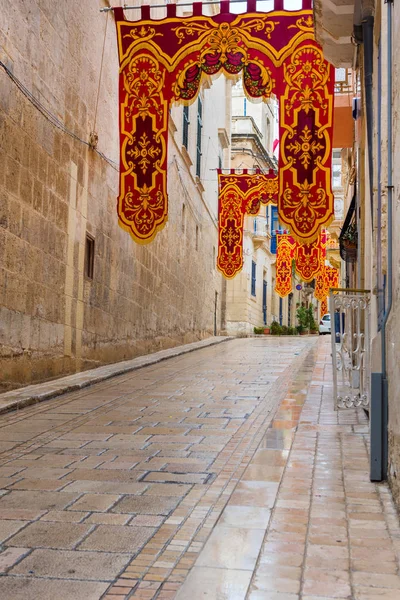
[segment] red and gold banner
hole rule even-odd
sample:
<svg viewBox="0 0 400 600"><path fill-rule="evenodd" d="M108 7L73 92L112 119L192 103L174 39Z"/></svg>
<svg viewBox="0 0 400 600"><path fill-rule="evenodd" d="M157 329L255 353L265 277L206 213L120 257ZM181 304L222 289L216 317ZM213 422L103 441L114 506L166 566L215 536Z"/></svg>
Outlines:
<svg viewBox="0 0 400 600"><path fill-rule="evenodd" d="M244 215L257 215L262 204L277 203L278 187L278 178L272 169L268 174L259 173L249 174L246 169L237 175L233 169L227 176L218 170L219 196L218 212L219 224L219 239L217 265L218 270L227 278L233 278L243 267L243 237Z"/></svg>
<svg viewBox="0 0 400 600"><path fill-rule="evenodd" d="M118 216L121 224L138 243L149 243L167 221L167 187L166 182L168 123L169 108L174 101L188 105L196 99L202 82L221 72L234 78L241 72L246 93L250 98L267 99L273 93L281 98L279 204L280 220L289 225L293 236L300 241L310 243L317 238L320 227L329 223L333 214L333 199L330 181L334 75L332 67L325 61L315 40L310 0L303 0L303 10L283 11L283 0L275 0L275 10L267 13L256 12L256 0L247 0L247 14L229 14L229 2L221 1L221 13L211 17L203 15L201 2L194 2L192 17L176 17L176 4L167 5L167 18L156 20L150 19L150 6L141 7L141 19L135 22L125 20L123 8L114 9L117 31L120 72L119 84L120 160L120 192L118 202Z"/></svg>
<svg viewBox="0 0 400 600"><path fill-rule="evenodd" d="M339 270L333 267L325 266L318 275L316 279L316 284L314 293L314 297L318 299L321 303L320 312L322 316L328 312L328 306L327 301L329 294L330 289L339 287L339 283L340 279Z"/></svg>
<svg viewBox="0 0 400 600"><path fill-rule="evenodd" d="M280 183L279 220L289 226L292 236L301 243L311 243L317 238L322 227L327 227L334 217L334 200L331 188L331 162L333 127L334 87L334 67L324 60L321 49L314 43L308 43L296 49L284 66L284 87L280 95L280 142L279 173Z"/></svg>
<svg viewBox="0 0 400 600"><path fill-rule="evenodd" d="M325 289L327 290L327 294L325 295L328 295L331 288L335 288L339 287L339 270L336 268L328 266L326 266L324 270L324 277Z"/></svg>
<svg viewBox="0 0 400 600"><path fill-rule="evenodd" d="M320 307L320 318L321 318L326 314L328 313L328 305L327 298L326 298L321 302Z"/></svg>
<svg viewBox="0 0 400 600"><path fill-rule="evenodd" d="M327 235L327 231L323 230L312 244L297 244L296 247L295 257L296 265L296 272L304 282L310 282L319 274L324 267L326 257Z"/></svg>
<svg viewBox="0 0 400 600"><path fill-rule="evenodd" d="M276 281L275 290L278 295L283 298L287 296L292 290L292 262L295 256L296 247L297 245L295 240L290 235L284 234L277 234L277 248L276 271Z"/></svg>

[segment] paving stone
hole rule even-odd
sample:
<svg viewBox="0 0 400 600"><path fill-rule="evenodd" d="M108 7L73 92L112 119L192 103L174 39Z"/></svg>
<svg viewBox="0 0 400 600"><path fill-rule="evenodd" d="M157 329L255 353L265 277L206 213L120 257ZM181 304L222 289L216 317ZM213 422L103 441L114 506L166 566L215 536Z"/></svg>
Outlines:
<svg viewBox="0 0 400 600"><path fill-rule="evenodd" d="M140 481L147 482L152 482L175 483L191 483L204 484L211 475L204 473L182 474L167 472L150 472L143 477Z"/></svg>
<svg viewBox="0 0 400 600"><path fill-rule="evenodd" d="M37 549L11 570L11 574L27 575L33 575L37 577L86 580L113 581L129 561L129 555L103 552L60 551L45 549Z"/></svg>
<svg viewBox="0 0 400 600"><path fill-rule="evenodd" d="M12 491L6 496L0 498L0 517L3 510L7 510L20 509L32 511L35 510L59 510L64 508L78 498L78 494L74 493L60 492L34 491L19 491Z"/></svg>
<svg viewBox="0 0 400 600"><path fill-rule="evenodd" d="M226 600L243 600L251 578L251 571L221 569L217 569L202 567L196 567L192 569L185 582L176 595L176 600L186 600L189 598L192 600L213 600L217 599Z"/></svg>
<svg viewBox="0 0 400 600"><path fill-rule="evenodd" d="M0 543L10 537L17 532L23 527L27 525L25 521L11 520L0 520Z"/></svg>
<svg viewBox="0 0 400 600"><path fill-rule="evenodd" d="M69 511L90 511L105 512L112 506L117 502L120 497L121 496L109 494L94 494L88 493L79 498L79 499L70 506L68 508Z"/></svg>
<svg viewBox="0 0 400 600"><path fill-rule="evenodd" d="M141 514L156 515L162 515L167 516L179 504L179 499L175 497L163 497L141 496L139 497L132 496L123 498L111 510L111 512L116 513Z"/></svg>
<svg viewBox="0 0 400 600"><path fill-rule="evenodd" d="M89 513L88 512L76 511L70 512L67 510L63 511L50 511L46 514L41 517L41 521L60 522L74 523L78 523L84 519Z"/></svg>
<svg viewBox="0 0 400 600"><path fill-rule="evenodd" d="M79 550L93 550L107 552L123 552L134 553L140 550L157 530L149 527L131 527L117 526L99 525L96 530L87 537L79 547Z"/></svg>
<svg viewBox="0 0 400 600"><path fill-rule="evenodd" d="M64 598L100 598L106 588L64 587L70 585L106 585L121 574L105 598L153 598L157 592L161 600L204 598L230 600L328 600L342 597L357 600L397 600L397 570L400 532L387 486L369 483L366 420L363 411L338 411L333 410L329 340L324 338L264 338L233 340L228 346L201 351L205 355L194 354L133 373L86 390L0 418L0 435L22 440L37 438L6 456L0 483L12 490L0 499L0 516L4 522L41 520L11 535L8 563L18 562L38 541L56 544L58 549L37 549L13 568L16 574L0 578L0 585L12 585L1 597ZM108 562L99 576L104 555L127 558L120 573L107 573ZM52 486L65 485L59 493L34 487ZM19 571L28 565L37 560L37 572ZM26 533L29 539L14 547L13 542ZM37 525L52 527L50 532L33 531ZM74 527L85 527L82 537L73 532ZM66 563L78 566L65 576Z"/></svg>
<svg viewBox="0 0 400 600"><path fill-rule="evenodd" d="M22 531L7 541L7 545L12 546L19 546L35 548L49 548L72 549L91 529L90 525L60 522L50 522L38 521L29 525Z"/></svg>
<svg viewBox="0 0 400 600"><path fill-rule="evenodd" d="M120 525L124 525L131 520L131 515L121 514L104 513L100 513L96 512L89 515L87 519L85 519L85 523L90 524ZM140 525L140 523L137 524Z"/></svg>
<svg viewBox="0 0 400 600"><path fill-rule="evenodd" d="M61 480L41 479L23 479L10 486L10 489L15 490L30 490L53 491L57 491L61 489L67 485L67 482Z"/></svg>
<svg viewBox="0 0 400 600"><path fill-rule="evenodd" d="M161 484L154 483L150 483L147 489L144 493L144 495L157 496L165 496L169 497L174 496L182 497L186 495L190 491L192 487L191 485L177 484L159 483Z"/></svg>
<svg viewBox="0 0 400 600"><path fill-rule="evenodd" d="M30 548L5 548L0 554L0 573L3 573L9 569L18 561L25 555L30 552Z"/></svg>
<svg viewBox="0 0 400 600"><path fill-rule="evenodd" d="M93 493L114 494L141 495L148 489L149 484L139 483L114 482L102 481L82 480L78 480L71 483L63 489L63 493L68 492L72 492L76 493L75 497L82 493Z"/></svg>
<svg viewBox="0 0 400 600"><path fill-rule="evenodd" d="M5 599L20 600L35 599L46 600L76 600L80 599L89 600L98 600L109 586L109 583L97 582L73 581L68 581L45 579L37 579L30 577L0 577L0 597Z"/></svg>

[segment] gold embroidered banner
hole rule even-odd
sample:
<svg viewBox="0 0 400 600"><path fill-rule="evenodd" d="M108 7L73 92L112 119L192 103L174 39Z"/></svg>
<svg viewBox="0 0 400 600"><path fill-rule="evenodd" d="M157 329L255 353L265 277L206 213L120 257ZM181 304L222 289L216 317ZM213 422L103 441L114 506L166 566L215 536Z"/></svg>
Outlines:
<svg viewBox="0 0 400 600"><path fill-rule="evenodd" d="M193 3L193 16L176 18L176 4L168 5L166 19L151 20L149 6L142 6L140 21L126 21L122 7L114 9L117 31L120 72L119 84L120 124L120 192L118 200L118 216L121 224L138 243L149 243L166 224L168 209L166 176L167 164L168 110L173 102L189 104L196 99L202 82L222 71L228 76L236 77L241 72L246 93L250 98L267 99L274 92L281 100L279 175L279 211L281 221L289 225L293 236L300 241L309 243L317 238L320 227L329 223L333 214L333 199L330 181L334 70L323 58L321 50L314 40L311 0L302 0L302 10L284 12L282 0L275 0L275 10L267 13L256 12L256 0L247 0L247 14L229 14L229 2L221 1L221 13L211 17L202 15L202 3Z"/></svg>
<svg viewBox="0 0 400 600"><path fill-rule="evenodd" d="M233 278L243 267L243 237L244 215L257 215L262 204L277 203L278 187L278 179L274 171L270 170L268 174L263 174L259 171L250 175L247 170L237 173L233 170L228 174L223 174L220 169L218 173L219 193L218 216L219 222L219 237L217 267L226 279Z"/></svg>
<svg viewBox="0 0 400 600"><path fill-rule="evenodd" d="M296 272L304 282L309 282L313 280L324 267L326 257L327 235L327 231L323 230L315 241L310 244L297 244L296 247L295 257L296 265Z"/></svg>
<svg viewBox="0 0 400 600"><path fill-rule="evenodd" d="M328 312L328 304L327 300L329 295L330 289L339 287L340 275L339 270L333 267L325 266L318 275L316 279L316 284L314 293L314 297L318 299L321 303L320 311L322 316Z"/></svg>
<svg viewBox="0 0 400 600"><path fill-rule="evenodd" d="M287 296L292 290L292 262L295 256L296 247L297 245L295 240L290 235L284 234L277 234L277 247L276 270L276 281L275 290L278 295L283 298Z"/></svg>
<svg viewBox="0 0 400 600"><path fill-rule="evenodd" d="M280 96L280 144L279 173L280 183L279 220L289 226L292 236L301 243L311 243L318 237L321 227L327 227L334 217L334 200L331 188L331 159L333 128L334 86L334 68L324 60L321 49L314 43L308 43L296 49L284 66L284 79L285 87Z"/></svg>
<svg viewBox="0 0 400 600"><path fill-rule="evenodd" d="M326 298L321 302L320 307L320 318L322 319L323 316L328 313L328 303ZM332 324L332 321L331 322Z"/></svg>

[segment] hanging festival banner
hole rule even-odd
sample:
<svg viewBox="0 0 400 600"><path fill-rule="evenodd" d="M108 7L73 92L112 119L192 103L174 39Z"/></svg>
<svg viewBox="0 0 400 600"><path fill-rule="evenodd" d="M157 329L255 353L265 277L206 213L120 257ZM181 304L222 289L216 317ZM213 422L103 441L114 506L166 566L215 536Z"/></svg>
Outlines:
<svg viewBox="0 0 400 600"><path fill-rule="evenodd" d="M149 243L167 221L167 150L169 109L172 103L191 104L197 97L202 83L221 72L235 78L241 73L246 94L250 98L267 100L273 92L280 100L279 208L280 220L289 225L293 236L303 243L310 243L317 238L319 229L333 218L333 196L331 190L331 152L334 70L324 59L314 37L311 0L302 0L302 10L284 11L282 0L275 0L275 10L266 13L256 12L256 0L247 0L247 14L229 14L229 1L221 1L221 13L211 17L203 15L201 2L193 3L193 16L176 17L176 4L167 5L167 17L159 20L150 19L150 6L141 6L141 20L127 22L122 8L115 8L119 60L120 186L118 213L120 223L138 243Z"/></svg>
<svg viewBox="0 0 400 600"><path fill-rule="evenodd" d="M320 306L320 318L322 319L323 316L328 313L328 302L326 297L321 303Z"/></svg>
<svg viewBox="0 0 400 600"><path fill-rule="evenodd" d="M243 231L245 215L257 215L262 204L277 203L278 191L278 177L272 169L266 175L257 170L254 174L249 174L247 170L237 173L233 170L228 174L224 174L218 169L218 181L219 187L218 208L219 234L217 268L228 279L233 277L243 268Z"/></svg>
<svg viewBox="0 0 400 600"><path fill-rule="evenodd" d="M292 264L295 254L297 243L290 235L284 234L277 234L277 247L276 270L276 281L275 290L278 295L283 298L287 296L292 290Z"/></svg>
<svg viewBox="0 0 400 600"><path fill-rule="evenodd" d="M327 292L326 296L328 296L331 288L335 288L339 287L339 270L336 268L328 266L325 266L324 273L324 282L325 288Z"/></svg>
<svg viewBox="0 0 400 600"><path fill-rule="evenodd" d="M318 275L316 279L316 284L314 292L314 297L321 302L320 311L321 317L328 312L328 299L329 293L331 288L337 288L339 285L340 277L339 270L333 267L325 266Z"/></svg>
<svg viewBox="0 0 400 600"><path fill-rule="evenodd" d="M312 243L318 236L322 226L327 227L334 217L334 200L331 188L331 162L333 126L334 67L324 60L321 49L313 43L301 46L294 51L284 66L284 82L285 86L280 95L280 140L279 173L280 182L279 221L289 226L293 237L301 243Z"/></svg>
<svg viewBox="0 0 400 600"><path fill-rule="evenodd" d="M296 265L296 274L305 282L310 282L319 274L324 267L326 256L327 237L328 235L326 230L323 230L315 241L310 244L297 244L296 247L295 257Z"/></svg>

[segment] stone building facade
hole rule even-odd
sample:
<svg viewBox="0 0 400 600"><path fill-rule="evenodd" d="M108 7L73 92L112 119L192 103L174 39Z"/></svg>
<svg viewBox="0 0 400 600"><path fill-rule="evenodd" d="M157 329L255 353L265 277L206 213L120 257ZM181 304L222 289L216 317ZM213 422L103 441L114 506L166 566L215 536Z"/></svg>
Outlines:
<svg viewBox="0 0 400 600"><path fill-rule="evenodd" d="M349 269L348 286L371 290L371 360L369 366L375 384L372 391L371 432L374 455L382 454L380 474L371 460L371 472L375 479L388 477L399 508L400 503L400 403L398 391L400 382L400 350L399 343L400 321L400 241L397 231L400 220L399 192L400 180L400 142L399 113L400 67L397 59L400 49L400 41L397 35L400 25L400 11L397 3L380 0L348 0L345 12L340 12L342 2L335 0L329 4L316 0L314 7L318 37L329 60L338 67L352 68L355 84L352 110L355 120L354 143L349 162L351 166L347 182L349 193L347 204L352 213L348 215L358 229L358 255L356 263ZM353 207L349 202L354 197Z"/></svg>
<svg viewBox="0 0 400 600"><path fill-rule="evenodd" d="M237 335L253 334L254 327L270 326L274 319L284 326L296 326L296 305L303 300L302 294L295 288L295 284L300 282L294 280L293 293L282 300L275 292L276 270L276 230L280 228L276 207L262 205L257 216L246 215L244 221L244 262L242 271L226 283L226 325L227 333ZM278 135L278 105L276 100L272 99L267 103L250 103L244 93L242 85L239 81L232 89L231 167L237 169L259 169L263 172L268 172L271 168L277 172L277 159L273 152L274 141Z"/></svg>
<svg viewBox="0 0 400 600"><path fill-rule="evenodd" d="M6 389L124 359L209 336L224 330L224 282L215 267L217 247L217 187L216 166L229 164L230 116L230 83L221 78L201 92L201 108L198 100L189 108L188 140L184 140L184 108L171 108L168 166L169 221L151 245L139 246L118 225L116 207L118 192L118 63L113 13L99 13L105 2L71 0L56 4L46 1L1 0L0 59L9 72L0 65L0 387ZM92 130L98 134L97 151L88 146ZM196 175L196 150L201 145L200 174ZM202 124L199 141L197 123L200 107ZM134 19L133 11L127 11L127 18Z"/></svg>

